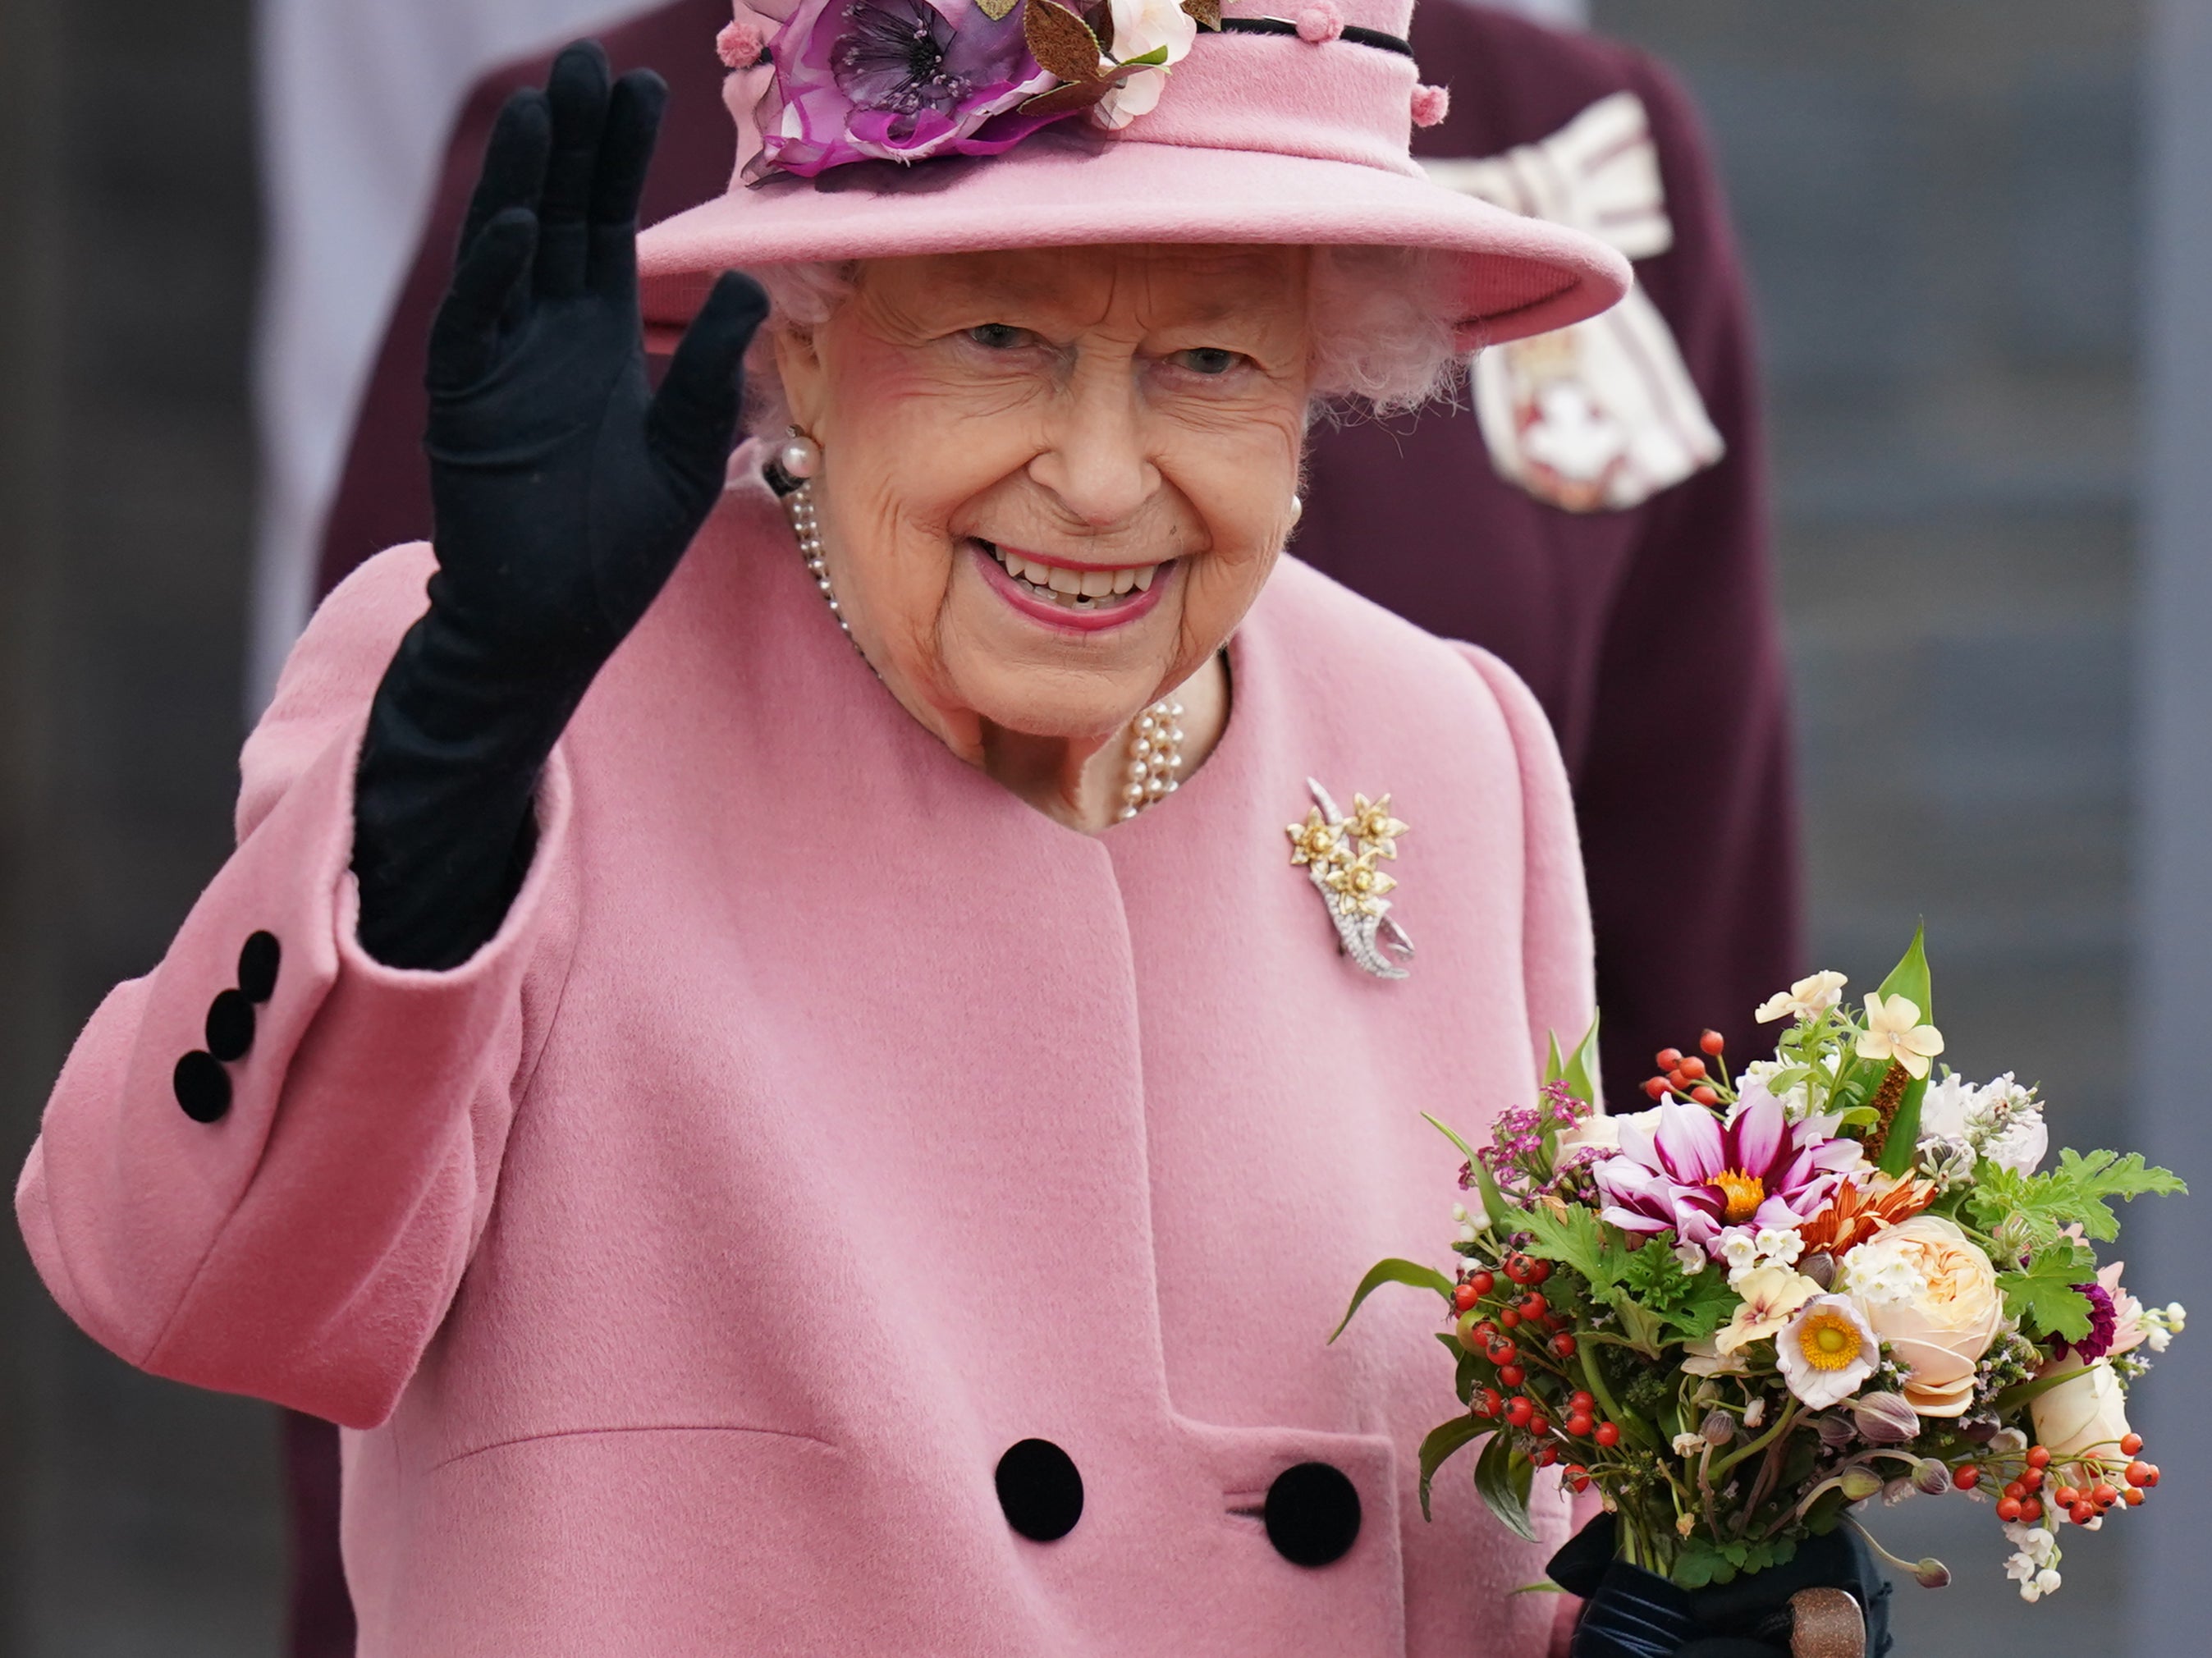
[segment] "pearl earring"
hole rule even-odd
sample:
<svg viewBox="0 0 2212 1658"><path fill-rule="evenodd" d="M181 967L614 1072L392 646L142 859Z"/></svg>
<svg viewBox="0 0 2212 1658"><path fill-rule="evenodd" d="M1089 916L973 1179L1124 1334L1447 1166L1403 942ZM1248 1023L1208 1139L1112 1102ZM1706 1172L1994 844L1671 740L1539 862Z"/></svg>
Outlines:
<svg viewBox="0 0 2212 1658"><path fill-rule="evenodd" d="M787 439L776 452L776 464L786 475L795 483L804 483L816 476L822 459L822 451L813 439L796 426L789 427Z"/></svg>
<svg viewBox="0 0 2212 1658"><path fill-rule="evenodd" d="M1290 504L1291 519L1294 524L1302 516L1303 509L1302 499L1297 494L1292 494Z"/></svg>

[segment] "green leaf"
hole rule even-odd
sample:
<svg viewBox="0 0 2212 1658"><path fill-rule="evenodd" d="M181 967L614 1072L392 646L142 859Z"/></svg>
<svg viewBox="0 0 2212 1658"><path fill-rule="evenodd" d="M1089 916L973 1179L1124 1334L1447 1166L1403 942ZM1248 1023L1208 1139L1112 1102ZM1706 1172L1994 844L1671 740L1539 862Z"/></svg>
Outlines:
<svg viewBox="0 0 2212 1658"><path fill-rule="evenodd" d="M1442 1465L1479 1436L1495 1432L1495 1424L1467 1414L1449 1419L1431 1431L1425 1438L1419 1448L1419 1497L1424 1519L1431 1519L1431 1491L1434 1475Z"/></svg>
<svg viewBox="0 0 2212 1658"><path fill-rule="evenodd" d="M1539 1594L1547 1593L1562 1594L1567 1593L1562 1587L1548 1580L1545 1580L1535 1582L1519 1586L1510 1591L1510 1594Z"/></svg>
<svg viewBox="0 0 2212 1658"><path fill-rule="evenodd" d="M1562 1077L1571 1094L1577 1099L1595 1105L1598 1098L1599 1056L1598 1048L1599 1018L1595 1013L1591 1023L1565 1067Z"/></svg>
<svg viewBox="0 0 2212 1658"><path fill-rule="evenodd" d="M1453 1280L1435 1269L1402 1259L1392 1258L1378 1262L1367 1274L1358 1288L1345 1316L1328 1339L1332 1344L1343 1332L1368 1296L1386 1283L1396 1283L1435 1290L1449 1307L1455 1286Z"/></svg>
<svg viewBox="0 0 2212 1658"><path fill-rule="evenodd" d="M1965 1206L1984 1231L2010 1221L2021 1230L2031 1246L2055 1242L2064 1226L2079 1224L2087 1236L2101 1242L2117 1239L2120 1229L2111 1200L2132 1201L2136 1196L2185 1194L2185 1182L2166 1169L2148 1165L2141 1154L2098 1151L2083 1154L2069 1149L2061 1151L2057 1169L2028 1176L1983 1162Z"/></svg>
<svg viewBox="0 0 2212 1658"><path fill-rule="evenodd" d="M1917 1144L1923 1101L1929 1082L1924 1077L1907 1085L1896 1112L1879 1162L1881 1171L1893 1176L1909 1170ZM1924 950L1924 922L1918 926L1905 956L1877 989L1881 996L1904 995L1918 1006L1923 1022L1933 1023L1931 977Z"/></svg>
<svg viewBox="0 0 2212 1658"><path fill-rule="evenodd" d="M1168 47L1164 44L1139 56L1115 60L1121 68L1147 67L1164 65L1168 62Z"/></svg>
<svg viewBox="0 0 2212 1658"><path fill-rule="evenodd" d="M2076 1342L2089 1332L2092 1309L2087 1297L2073 1286L2087 1280L2094 1269L2094 1256L2086 1249L2064 1239L2035 1254L2026 1270L1998 1273L1996 1283L2005 1297L2008 1313L2037 1332Z"/></svg>
<svg viewBox="0 0 2212 1658"><path fill-rule="evenodd" d="M1450 1141L1469 1162L1479 1165L1480 1160L1474 1150L1459 1133L1434 1115L1425 1112L1423 1118Z"/></svg>
<svg viewBox="0 0 2212 1658"><path fill-rule="evenodd" d="M1528 1498L1533 1485L1534 1467L1528 1458L1515 1452L1508 1434L1493 1433L1479 1457L1474 1479L1479 1494L1492 1513L1525 1541L1539 1541L1528 1511Z"/></svg>
<svg viewBox="0 0 2212 1658"><path fill-rule="evenodd" d="M1543 1072L1542 1083L1547 1085L1563 1080L1565 1075L1566 1066L1556 1032L1547 1032L1548 1042L1548 1053Z"/></svg>
<svg viewBox="0 0 2212 1658"><path fill-rule="evenodd" d="M1607 1234L1595 1212L1585 1207L1571 1205L1559 1212L1541 1206L1524 1212L1520 1224L1533 1235L1528 1253L1564 1265L1587 1279L1595 1292L1604 1294L1620 1284L1626 1269L1628 1252Z"/></svg>

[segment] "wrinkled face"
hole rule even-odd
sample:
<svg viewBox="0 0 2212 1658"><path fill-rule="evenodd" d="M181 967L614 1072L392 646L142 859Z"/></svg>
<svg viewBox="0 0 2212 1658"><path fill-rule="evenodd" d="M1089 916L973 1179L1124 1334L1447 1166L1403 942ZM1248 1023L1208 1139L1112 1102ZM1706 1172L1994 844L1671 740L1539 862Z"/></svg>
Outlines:
<svg viewBox="0 0 2212 1658"><path fill-rule="evenodd" d="M960 753L980 754L987 726L1042 737L1103 739L1189 676L1224 643L1261 587L1291 527L1309 386L1307 255L1295 248L1120 247L964 254L873 261L861 267L856 292L817 330L778 337L778 360L794 419L824 451L815 490L833 583L856 637L895 695Z"/></svg>

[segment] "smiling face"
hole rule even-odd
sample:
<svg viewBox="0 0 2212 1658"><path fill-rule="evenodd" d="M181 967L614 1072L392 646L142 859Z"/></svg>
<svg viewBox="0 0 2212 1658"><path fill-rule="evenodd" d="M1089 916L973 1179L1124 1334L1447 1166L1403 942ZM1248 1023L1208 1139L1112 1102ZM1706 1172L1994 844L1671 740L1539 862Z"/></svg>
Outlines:
<svg viewBox="0 0 2212 1658"><path fill-rule="evenodd" d="M855 291L817 328L779 335L776 357L793 417L824 452L814 491L832 580L854 635L895 695L959 754L979 758L997 731L1093 744L1109 739L1148 702L1183 683L1223 645L1263 585L1290 530L1310 380L1307 253L1294 248L1130 247L1025 251L877 260L860 266Z"/></svg>

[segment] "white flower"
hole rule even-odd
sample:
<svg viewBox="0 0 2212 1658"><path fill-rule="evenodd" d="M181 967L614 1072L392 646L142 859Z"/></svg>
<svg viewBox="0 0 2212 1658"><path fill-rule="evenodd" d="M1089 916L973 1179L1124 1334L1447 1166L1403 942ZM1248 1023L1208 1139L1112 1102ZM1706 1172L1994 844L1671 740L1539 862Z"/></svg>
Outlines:
<svg viewBox="0 0 2212 1658"><path fill-rule="evenodd" d="M1761 1023L1771 1023L1787 1017L1801 1021L1819 1017L1838 1004L1847 979L1843 974L1823 970L1795 982L1788 991L1772 996L1758 1008L1755 1017Z"/></svg>
<svg viewBox="0 0 2212 1658"><path fill-rule="evenodd" d="M1922 1139L1940 1141L1950 1147L1972 1147L1972 1131L1978 1126L1981 1092L1954 1072L1930 1084L1923 1096L1919 1133Z"/></svg>
<svg viewBox="0 0 2212 1658"><path fill-rule="evenodd" d="M1145 69L1131 76L1096 105L1091 117L1097 125L1111 129L1124 127L1133 118L1152 111L1164 90L1170 67L1183 59L1190 51L1197 32L1197 21L1183 9L1180 0L1111 0L1114 52L1117 59L1124 63L1165 47L1165 66Z"/></svg>
<svg viewBox="0 0 2212 1658"><path fill-rule="evenodd" d="M1680 1433L1672 1440L1672 1448L1676 1455L1686 1458L1699 1455L1707 1448L1707 1442L1700 1433Z"/></svg>
<svg viewBox="0 0 2212 1658"><path fill-rule="evenodd" d="M1925 1294L1929 1286L1914 1255L1893 1248L1881 1248L1882 1236L1878 1235L1851 1252L1847 1260L1845 1276L1849 1292L1868 1307L1915 1301Z"/></svg>
<svg viewBox="0 0 2212 1658"><path fill-rule="evenodd" d="M2006 1540L2039 1566L2049 1563L2057 1554L2057 1540L2052 1532L2041 1525L2016 1522L2002 1523L2002 1531Z"/></svg>
<svg viewBox="0 0 2212 1658"><path fill-rule="evenodd" d="M1739 1276L1752 1270L1757 1266L1759 1253L1755 1239L1744 1230L1737 1229L1726 1232L1722 1240L1722 1254L1729 1268L1731 1284L1735 1284Z"/></svg>
<svg viewBox="0 0 2212 1658"><path fill-rule="evenodd" d="M2118 1442L2130 1433L2124 1389L2109 1363L2100 1361L2079 1370L2035 1398L2030 1407L2038 1442L2048 1448L2055 1463L2082 1457L2110 1457L2115 1455Z"/></svg>
<svg viewBox="0 0 2212 1658"><path fill-rule="evenodd" d="M2037 1588L2044 1594L2054 1594L2061 1586L2061 1575L2054 1569L2045 1568L2038 1573L2035 1582Z"/></svg>
<svg viewBox="0 0 2212 1658"><path fill-rule="evenodd" d="M1465 1224L1470 1220L1470 1214L1463 1205L1455 1204L1452 1209L1452 1218L1455 1224Z"/></svg>
<svg viewBox="0 0 2212 1658"><path fill-rule="evenodd" d="M1744 1412L1742 1419L1746 1429L1757 1429L1764 1423L1766 1404L1765 1395L1758 1395L1750 1400Z"/></svg>
<svg viewBox="0 0 2212 1658"><path fill-rule="evenodd" d="M1672 1249L1674 1259L1686 1275L1694 1276L1702 1272L1709 1262L1707 1254L1702 1247L1693 1242L1678 1242Z"/></svg>
<svg viewBox="0 0 2212 1658"><path fill-rule="evenodd" d="M1803 1247L1802 1240L1794 1230L1761 1228L1757 1231L1754 1240L1758 1254L1761 1260L1782 1266L1791 1266L1801 1257Z"/></svg>
<svg viewBox="0 0 2212 1658"><path fill-rule="evenodd" d="M1874 1371L1879 1359L1879 1344L1864 1316L1849 1297L1821 1294L1813 1297L1776 1339L1777 1361L1790 1393L1812 1409L1826 1409L1853 1394Z"/></svg>
<svg viewBox="0 0 2212 1658"><path fill-rule="evenodd" d="M1915 1079L1928 1077L1932 1059L1944 1051L1944 1042L1939 1029L1921 1023L1921 1009L1911 999L1900 994L1886 997L1878 993L1868 999L1866 1005L1868 1029L1857 1039L1855 1050L1862 1059L1892 1061L1899 1064Z"/></svg>
<svg viewBox="0 0 2212 1658"><path fill-rule="evenodd" d="M2005 1576L2016 1582L2026 1582L2032 1578L2038 1570L2035 1561L2025 1552L2016 1552L2008 1557L2005 1564Z"/></svg>
<svg viewBox="0 0 2212 1658"><path fill-rule="evenodd" d="M1779 1093L1774 1093L1771 1081L1777 1074L1791 1068L1777 1060L1754 1060L1747 1065L1739 1085L1739 1098L1728 1113L1731 1121L1756 1093L1764 1093L1779 1101L1786 1120L1793 1124L1804 1120L1810 1109L1810 1092L1803 1079Z"/></svg>
<svg viewBox="0 0 2212 1658"><path fill-rule="evenodd" d="M1775 1337L1796 1310L1820 1292L1818 1283L1782 1266L1765 1266L1753 1268L1737 1281L1732 1276L1731 1284L1743 1298L1729 1323L1716 1333L1714 1343L1718 1354L1732 1354L1753 1342Z"/></svg>

